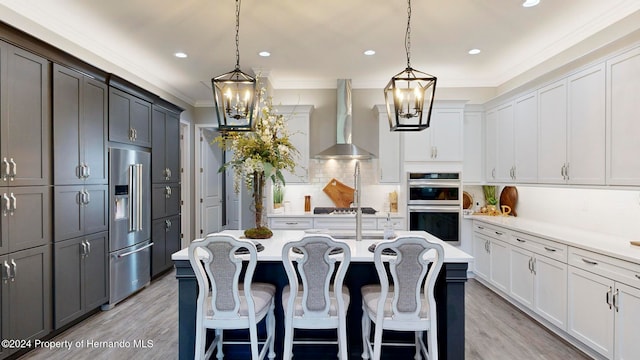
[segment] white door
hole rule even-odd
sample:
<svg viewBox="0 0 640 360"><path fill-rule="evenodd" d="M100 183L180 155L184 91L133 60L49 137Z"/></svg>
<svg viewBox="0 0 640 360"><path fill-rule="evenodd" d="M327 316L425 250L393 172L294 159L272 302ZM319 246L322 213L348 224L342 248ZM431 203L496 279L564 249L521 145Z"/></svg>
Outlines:
<svg viewBox="0 0 640 360"><path fill-rule="evenodd" d="M212 128L199 128L198 140L199 144L197 171L198 175L198 195L199 209L197 218L198 224L196 237L202 237L213 232L218 232L222 230L223 196L223 182L222 173L218 172L219 168L223 165L223 152L213 141L219 133Z"/></svg>
<svg viewBox="0 0 640 360"><path fill-rule="evenodd" d="M505 242L494 239L491 239L489 250L490 256L490 280L492 284L505 293L509 293L510 271L509 267L510 263L509 256L509 245Z"/></svg>
<svg viewBox="0 0 640 360"><path fill-rule="evenodd" d="M180 125L180 157L181 161L180 165L181 197L181 248L187 247L192 239L193 239L191 233L191 217L190 212L191 206L190 165L190 124L181 122Z"/></svg>
<svg viewBox="0 0 640 360"><path fill-rule="evenodd" d="M485 236L474 233L473 236L473 244L474 266L474 274L486 280L489 280L490 265L489 248L489 240Z"/></svg>
<svg viewBox="0 0 640 360"><path fill-rule="evenodd" d="M534 284L533 263L533 254L529 251L515 246L510 248L510 270L511 274L510 295L527 307L532 308L534 299Z"/></svg>
<svg viewBox="0 0 640 360"><path fill-rule="evenodd" d="M439 161L463 161L463 149L462 145L463 131L463 111L460 109L436 109L431 120L433 129L431 142L435 152L434 156L434 160Z"/></svg>

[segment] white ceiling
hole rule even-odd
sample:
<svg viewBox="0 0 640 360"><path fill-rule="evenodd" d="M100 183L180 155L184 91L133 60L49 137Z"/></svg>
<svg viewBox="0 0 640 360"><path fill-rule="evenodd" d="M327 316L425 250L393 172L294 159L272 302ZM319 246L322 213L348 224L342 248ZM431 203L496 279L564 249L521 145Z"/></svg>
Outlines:
<svg viewBox="0 0 640 360"><path fill-rule="evenodd" d="M125 71L193 105L211 105L210 78L234 69L235 61L235 2L230 0L0 0L1 19L106 70L127 78ZM414 68L437 76L439 87L496 87L627 16L640 10L640 0L543 0L535 8L522 8L522 0L412 0L411 64ZM352 78L354 88L383 88L391 76L403 70L406 64L404 36L407 19L407 2L402 0L243 0L240 21L240 66L246 72L257 71L268 75L275 89L335 88L337 78ZM474 56L466 54L470 48L480 48L483 52ZM182 50L190 56L181 60L172 55ZM271 57L265 58L256 55L262 50L271 51ZM362 55L367 48L376 50L375 56Z"/></svg>

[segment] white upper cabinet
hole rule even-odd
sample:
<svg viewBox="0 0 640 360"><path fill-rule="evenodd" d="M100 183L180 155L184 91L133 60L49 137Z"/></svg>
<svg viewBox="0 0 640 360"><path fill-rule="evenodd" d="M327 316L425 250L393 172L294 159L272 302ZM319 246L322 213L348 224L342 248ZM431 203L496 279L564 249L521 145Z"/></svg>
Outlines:
<svg viewBox="0 0 640 360"><path fill-rule="evenodd" d="M640 133L640 97L640 47L610 59L606 64L607 74L607 82L606 87L607 93L606 104L607 112L606 117L607 137L606 141L607 159L607 184L616 185L640 185L640 141L637 140Z"/></svg>
<svg viewBox="0 0 640 360"><path fill-rule="evenodd" d="M497 152L495 178L497 182L510 182L513 180L512 175L514 160L514 106L512 101L501 105L497 109L497 135L496 150Z"/></svg>
<svg viewBox="0 0 640 360"><path fill-rule="evenodd" d="M293 173L287 171L283 171L286 184L295 183L309 183L308 175L309 157L309 139L310 115L313 109L312 105L280 105L274 107L278 114L284 115L288 130L291 134L290 141L300 153L297 161L297 165Z"/></svg>
<svg viewBox="0 0 640 360"><path fill-rule="evenodd" d="M404 160L410 162L428 162L432 161L443 162L461 162L463 155L462 147L463 127L463 111L462 107L456 108L437 108L433 107L430 125L430 127L425 130L417 132L403 132L404 152Z"/></svg>
<svg viewBox="0 0 640 360"><path fill-rule="evenodd" d="M569 77L567 81L568 93L567 109L568 121L567 159L566 178L567 182L573 184L605 184L605 67L603 62Z"/></svg>
<svg viewBox="0 0 640 360"><path fill-rule="evenodd" d="M497 140L498 118L497 109L494 108L487 111L485 125L485 172L487 181L491 182L496 181L497 151Z"/></svg>
<svg viewBox="0 0 640 360"><path fill-rule="evenodd" d="M483 173L484 166L483 159L483 129L482 112L476 111L465 111L463 129L464 135L463 139L464 149L464 156L462 180L466 183L480 183L484 180Z"/></svg>
<svg viewBox="0 0 640 360"><path fill-rule="evenodd" d="M381 183L400 183L401 164L400 143L400 133L390 131L389 121L385 106L379 105L374 107L374 112L378 121L379 133L378 164L379 168L378 181Z"/></svg>
<svg viewBox="0 0 640 360"><path fill-rule="evenodd" d="M564 171L566 160L567 116L567 106L566 79L563 79L542 88L538 90L539 141L538 152L538 178L540 183L564 183Z"/></svg>
<svg viewBox="0 0 640 360"><path fill-rule="evenodd" d="M539 123L538 171L539 183L595 184L604 184L605 155L605 77L604 64L598 64L538 90L539 103L538 107Z"/></svg>

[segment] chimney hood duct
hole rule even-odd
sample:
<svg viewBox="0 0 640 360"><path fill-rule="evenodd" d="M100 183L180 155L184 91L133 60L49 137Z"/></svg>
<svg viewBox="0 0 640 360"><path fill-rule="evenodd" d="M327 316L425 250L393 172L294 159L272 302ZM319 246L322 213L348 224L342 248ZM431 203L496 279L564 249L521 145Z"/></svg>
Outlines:
<svg viewBox="0 0 640 360"><path fill-rule="evenodd" d="M351 159L368 160L372 158L372 154L360 148L352 143L352 108L351 83L351 79L338 79L337 86L337 143L321 152L314 157L317 159Z"/></svg>

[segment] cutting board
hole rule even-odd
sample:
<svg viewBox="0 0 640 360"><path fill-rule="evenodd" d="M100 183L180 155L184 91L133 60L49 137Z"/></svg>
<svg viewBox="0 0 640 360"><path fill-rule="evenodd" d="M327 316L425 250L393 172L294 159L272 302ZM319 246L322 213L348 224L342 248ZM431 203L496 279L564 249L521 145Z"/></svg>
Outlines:
<svg viewBox="0 0 640 360"><path fill-rule="evenodd" d="M327 195L334 203L338 207L346 208L350 206L353 202L354 196L354 189L342 183L333 177L328 183L323 189L323 190Z"/></svg>

